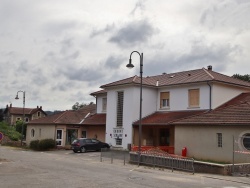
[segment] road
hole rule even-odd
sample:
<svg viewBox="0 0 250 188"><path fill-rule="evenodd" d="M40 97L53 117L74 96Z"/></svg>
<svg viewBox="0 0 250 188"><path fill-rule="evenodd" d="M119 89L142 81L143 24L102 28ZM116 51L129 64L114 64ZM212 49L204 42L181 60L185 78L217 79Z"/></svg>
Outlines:
<svg viewBox="0 0 250 188"><path fill-rule="evenodd" d="M100 152L96 152L80 153L76 154L69 150L60 150L44 152L38 152L3 146L0 146L0 188L70 188L143 188L213 188L250 188L250 181L248 177L236 177L201 174L194 174L183 172L157 169L129 164L123 165L122 161L116 161L112 164L107 160L100 162Z"/></svg>

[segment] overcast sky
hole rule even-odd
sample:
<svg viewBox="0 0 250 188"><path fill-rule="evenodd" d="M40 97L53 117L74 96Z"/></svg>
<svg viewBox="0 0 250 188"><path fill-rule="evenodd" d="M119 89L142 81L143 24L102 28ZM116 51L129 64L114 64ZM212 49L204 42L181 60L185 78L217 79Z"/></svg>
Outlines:
<svg viewBox="0 0 250 188"><path fill-rule="evenodd" d="M130 53L134 50L144 53L144 69L143 76L149 76L187 70L205 68L209 65L213 65L213 70L231 76L236 73L243 74L250 74L250 0L181 0L177 1L169 0L146 0L142 1L130 0L76 0L72 1L66 0L0 0L0 79L1 83L0 98L0 108L4 108L9 103L16 107L22 107L22 92L19 100L15 100L16 92L21 90L26 92L26 107L43 106L43 110L69 110L75 102L84 103L95 102L95 98L89 95L92 92L100 90L99 86L135 75L139 75L139 58L138 54L133 54L133 61L136 69L126 69Z"/></svg>

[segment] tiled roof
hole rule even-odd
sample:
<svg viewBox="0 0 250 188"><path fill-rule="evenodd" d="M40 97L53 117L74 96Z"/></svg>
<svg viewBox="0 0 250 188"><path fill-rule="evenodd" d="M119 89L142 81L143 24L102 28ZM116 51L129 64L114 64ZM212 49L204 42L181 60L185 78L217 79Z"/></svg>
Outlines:
<svg viewBox="0 0 250 188"><path fill-rule="evenodd" d="M80 124L87 116L88 115L92 113L95 113L96 107L96 105L92 104L94 105L89 105L84 107L80 109L75 111L73 110L69 110L65 111L42 118L33 120L28 123L31 124Z"/></svg>
<svg viewBox="0 0 250 188"><path fill-rule="evenodd" d="M169 124L178 120L195 115L200 114L205 112L205 110L190 110L188 111L183 111L165 112L156 112L153 114L146 117L142 119L142 125L164 125ZM139 123L139 121L137 121L132 124L134 125L138 125Z"/></svg>
<svg viewBox="0 0 250 188"><path fill-rule="evenodd" d="M23 108L21 107L9 107L5 109L5 111L9 110L9 113L12 114L23 114ZM45 115L46 113L40 108L24 108L24 112L26 115L30 115L33 114L38 111L42 111Z"/></svg>
<svg viewBox="0 0 250 188"><path fill-rule="evenodd" d="M193 124L206 125L204 124L213 125L250 125L250 93L243 93L229 101L217 108L213 110L200 115L194 116L189 118L183 119L174 123L175 124Z"/></svg>
<svg viewBox="0 0 250 188"><path fill-rule="evenodd" d="M92 114L86 118L81 124L86 125L106 125L106 114Z"/></svg>
<svg viewBox="0 0 250 188"><path fill-rule="evenodd" d="M221 82L236 85L248 87L250 87L250 82L243 81L235 78L231 77L203 68L201 69L179 72L154 76L143 77L143 79L142 84L146 86L154 86L158 87L175 85L184 84L203 82L212 81ZM136 76L132 77L121 80L104 85L101 86L101 88L105 88L122 85L131 84L140 84L140 77Z"/></svg>
<svg viewBox="0 0 250 188"><path fill-rule="evenodd" d="M94 92L89 95L95 96L99 94L106 94L108 92L105 90L101 90Z"/></svg>

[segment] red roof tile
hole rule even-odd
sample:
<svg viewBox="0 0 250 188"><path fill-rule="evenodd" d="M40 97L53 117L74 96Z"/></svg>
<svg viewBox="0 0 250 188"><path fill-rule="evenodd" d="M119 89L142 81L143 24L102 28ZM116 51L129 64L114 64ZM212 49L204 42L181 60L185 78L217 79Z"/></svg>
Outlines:
<svg viewBox="0 0 250 188"><path fill-rule="evenodd" d="M89 116L81 123L84 125L106 125L106 114L93 114Z"/></svg>
<svg viewBox="0 0 250 188"><path fill-rule="evenodd" d="M106 94L108 92L105 90L101 90L94 92L89 95L95 96L101 94Z"/></svg>
<svg viewBox="0 0 250 188"><path fill-rule="evenodd" d="M60 113L49 116L42 118L30 121L29 124L79 124L90 114L95 113L96 107L96 105L92 104L94 105L89 105L84 107L80 109L75 111L73 110L69 110L61 112Z"/></svg>
<svg viewBox="0 0 250 188"><path fill-rule="evenodd" d="M144 86L156 86L156 87L176 85L194 83L211 81L220 82L246 87L250 87L250 82L243 81L235 78L231 77L203 68L201 69L179 72L154 76L143 77L143 82L142 82ZM121 80L107 84L101 86L101 88L105 88L122 85L131 84L140 84L140 77L136 76L132 77Z"/></svg>
<svg viewBox="0 0 250 188"><path fill-rule="evenodd" d="M189 111L184 111L166 112L156 112L153 114L146 117L142 119L142 125L164 125L169 124L178 120L198 114L204 113L206 111L204 110L191 110ZM134 125L138 125L139 123L139 121L137 121L132 124Z"/></svg>
<svg viewBox="0 0 250 188"><path fill-rule="evenodd" d="M21 114L19 115L23 114L23 108L21 107L7 107L5 110L5 112L9 111L10 114ZM38 111L42 111L45 115L46 113L40 108L24 108L24 113L28 115L31 115L37 112Z"/></svg>
<svg viewBox="0 0 250 188"><path fill-rule="evenodd" d="M175 124L193 124L206 125L204 124L213 125L249 125L250 123L250 93L243 93L233 99L229 101L217 108L213 110L200 115L194 116L189 118L183 119L174 123Z"/></svg>

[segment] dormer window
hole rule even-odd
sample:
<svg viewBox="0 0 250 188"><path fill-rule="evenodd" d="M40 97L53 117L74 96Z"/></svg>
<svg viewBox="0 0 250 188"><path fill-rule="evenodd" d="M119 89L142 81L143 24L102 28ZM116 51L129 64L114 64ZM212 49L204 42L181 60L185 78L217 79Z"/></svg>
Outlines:
<svg viewBox="0 0 250 188"><path fill-rule="evenodd" d="M170 107L170 103L169 92L161 92L160 95L160 108L169 108Z"/></svg>
<svg viewBox="0 0 250 188"><path fill-rule="evenodd" d="M37 113L38 118L39 117L41 116L41 112L39 110Z"/></svg>

